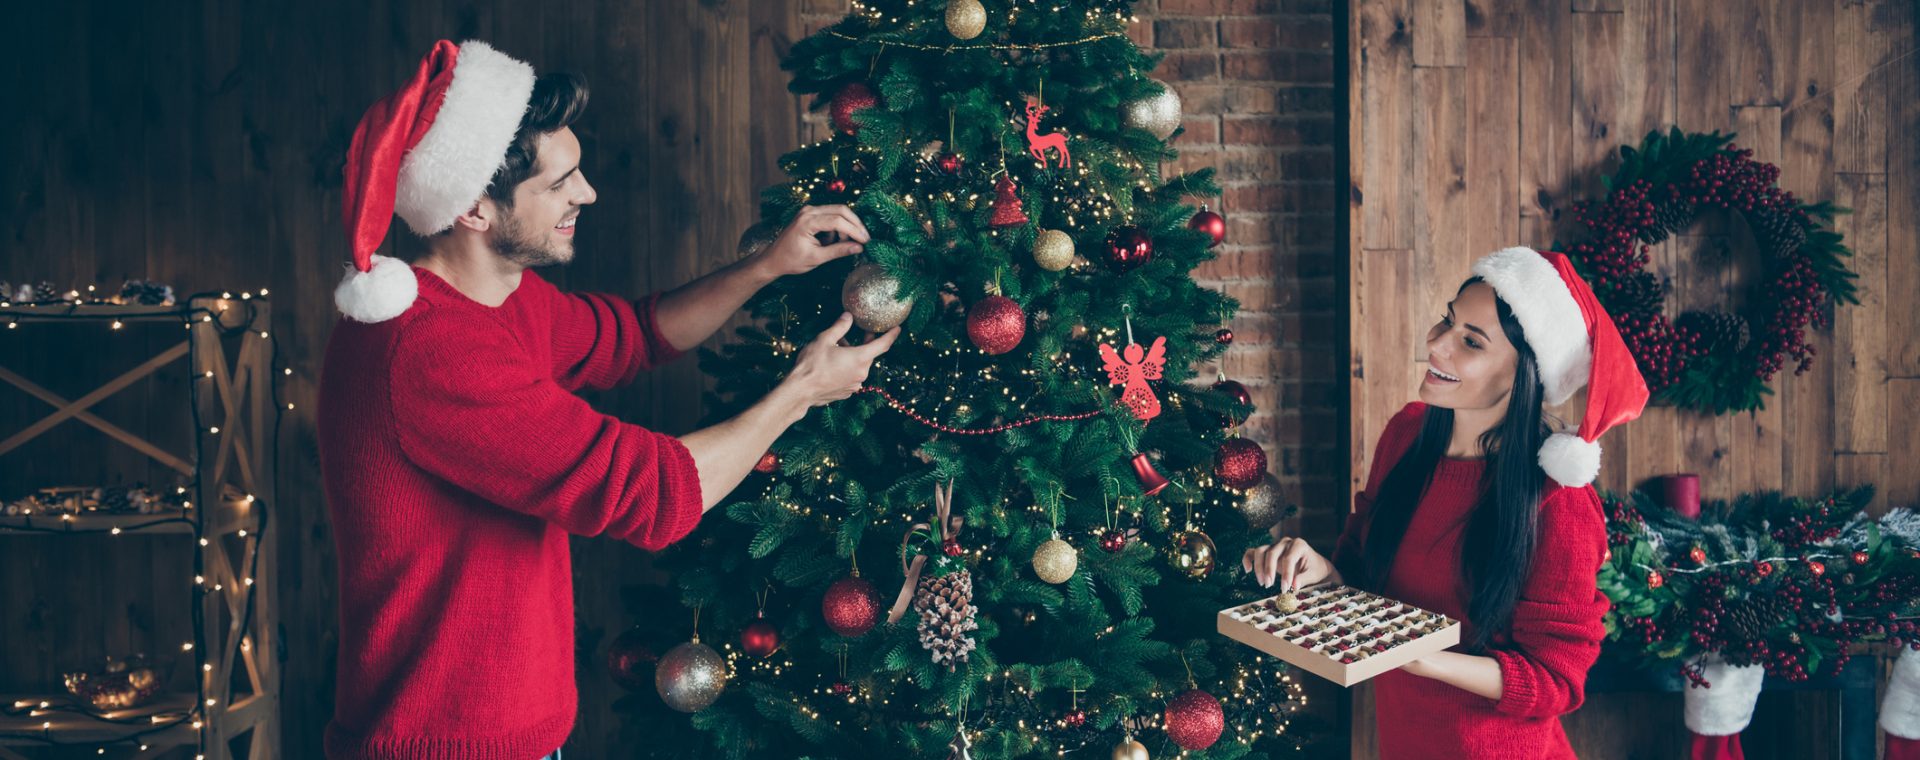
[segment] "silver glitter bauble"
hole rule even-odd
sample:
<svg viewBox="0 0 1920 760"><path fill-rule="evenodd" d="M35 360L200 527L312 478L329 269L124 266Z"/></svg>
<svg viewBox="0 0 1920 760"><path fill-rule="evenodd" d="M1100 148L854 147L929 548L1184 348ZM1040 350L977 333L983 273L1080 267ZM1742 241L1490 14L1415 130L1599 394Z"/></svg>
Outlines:
<svg viewBox="0 0 1920 760"><path fill-rule="evenodd" d="M1036 237L1033 247L1033 256L1037 265L1046 271L1060 271L1072 264L1075 254L1075 248L1071 236L1060 230L1047 229L1041 231Z"/></svg>
<svg viewBox="0 0 1920 760"><path fill-rule="evenodd" d="M1161 93L1140 98L1123 104L1123 120L1126 126L1145 130L1162 139L1169 138L1181 124L1182 106L1179 96L1170 86L1156 82L1164 89Z"/></svg>
<svg viewBox="0 0 1920 760"><path fill-rule="evenodd" d="M903 323L912 311L913 298L902 299L895 297L901 281L876 264L868 263L859 265L849 275L842 289L842 305L861 329L871 332L884 332Z"/></svg>
<svg viewBox="0 0 1920 760"><path fill-rule="evenodd" d="M749 258L760 253L773 243L779 236L781 229L765 221L750 226L742 233L738 245L738 251L740 258Z"/></svg>
<svg viewBox="0 0 1920 760"><path fill-rule="evenodd" d="M1056 537L1045 542L1038 547L1032 556L1032 565L1039 579L1051 584L1062 584L1072 577L1077 567L1077 553L1073 546L1063 540Z"/></svg>
<svg viewBox="0 0 1920 760"><path fill-rule="evenodd" d="M728 677L726 664L720 655L711 648L694 640L675 647L662 656L656 667L655 681L656 689L665 703L675 710L689 713L698 712L715 702L724 689Z"/></svg>
<svg viewBox="0 0 1920 760"><path fill-rule="evenodd" d="M1270 473L1258 484L1246 490L1239 504L1239 508L1250 529L1260 531L1270 528L1282 518L1285 510L1279 498L1276 480Z"/></svg>

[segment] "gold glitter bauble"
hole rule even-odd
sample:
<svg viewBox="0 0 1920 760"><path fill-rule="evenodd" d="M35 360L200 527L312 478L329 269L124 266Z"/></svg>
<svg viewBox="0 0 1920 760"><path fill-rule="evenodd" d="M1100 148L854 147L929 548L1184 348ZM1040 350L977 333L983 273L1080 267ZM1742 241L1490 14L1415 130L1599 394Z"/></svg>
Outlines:
<svg viewBox="0 0 1920 760"><path fill-rule="evenodd" d="M665 703L675 710L688 713L697 712L712 704L723 692L727 679L727 665L720 655L711 648L695 640L678 645L662 656L656 667L655 680L656 688Z"/></svg>
<svg viewBox="0 0 1920 760"><path fill-rule="evenodd" d="M900 299L896 297L900 283L899 279L889 274L877 264L868 263L859 265L849 275L842 290L842 305L860 328L872 332L884 332L903 323L912 310L913 298Z"/></svg>
<svg viewBox="0 0 1920 760"><path fill-rule="evenodd" d="M1285 510L1279 499L1276 479L1270 474L1259 483L1245 491L1239 505L1240 510L1251 530L1263 531L1271 527L1281 519Z"/></svg>
<svg viewBox="0 0 1920 760"><path fill-rule="evenodd" d="M1150 760L1150 755L1147 748L1141 743L1129 736L1119 744L1115 746L1111 754L1112 760Z"/></svg>
<svg viewBox="0 0 1920 760"><path fill-rule="evenodd" d="M1070 544L1060 538L1053 538L1040 545L1033 554L1032 565L1038 577L1045 582L1052 584L1064 583L1071 578L1077 567L1077 552Z"/></svg>
<svg viewBox="0 0 1920 760"><path fill-rule="evenodd" d="M978 0L950 0L945 13L945 23L951 35L960 40L970 40L980 35L984 30L987 20L986 10Z"/></svg>
<svg viewBox="0 0 1920 760"><path fill-rule="evenodd" d="M749 258L760 253L773 243L779 236L781 229L767 222L763 221L748 227L742 234L738 244L738 252L741 259Z"/></svg>
<svg viewBox="0 0 1920 760"><path fill-rule="evenodd" d="M1048 229L1040 232L1035 240L1032 253L1036 264L1046 271L1059 271L1065 269L1072 263L1075 253L1073 239L1064 231Z"/></svg>
<svg viewBox="0 0 1920 760"><path fill-rule="evenodd" d="M1168 550L1169 561L1192 580L1204 580L1214 568L1216 560L1216 549L1209 536L1199 530L1187 530L1176 534L1172 537Z"/></svg>
<svg viewBox="0 0 1920 760"><path fill-rule="evenodd" d="M1126 126L1145 130L1164 140L1171 136L1181 123L1182 105L1178 94L1169 86L1159 82L1163 90L1160 94L1146 96L1123 104L1123 120Z"/></svg>

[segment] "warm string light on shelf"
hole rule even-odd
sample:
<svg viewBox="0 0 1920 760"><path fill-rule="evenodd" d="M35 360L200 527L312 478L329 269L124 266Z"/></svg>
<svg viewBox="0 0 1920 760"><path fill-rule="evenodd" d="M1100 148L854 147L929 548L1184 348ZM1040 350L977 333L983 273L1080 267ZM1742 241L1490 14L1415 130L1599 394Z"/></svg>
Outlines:
<svg viewBox="0 0 1920 760"><path fill-rule="evenodd" d="M110 331L121 332L129 320L144 322L178 319L185 329L219 320L215 328L223 335L243 333L267 342L269 369L280 364L278 347L267 330L251 331L257 312L252 304L266 302L268 289L243 292L237 300L230 291L220 293L212 308L191 305L197 300L215 298L211 293L194 294L175 304L147 305L105 300L86 301L72 290L60 304L22 303L0 299L0 309L7 309L8 329L17 329L23 320L52 323L106 321ZM109 747L128 747L147 752L149 738L186 724L199 733L206 727L204 710L219 706L219 700L208 693L214 670L208 647L195 645L206 640L205 621L196 602L192 620L194 639L181 643L180 652L194 655L196 692L190 711L164 712L132 718L96 713L71 704L54 705L49 700L19 700L0 714L12 717L61 713L85 716L95 724L150 726L107 741L68 741L55 736L52 721L43 721L36 735L4 732L0 736L51 746L92 746L103 756ZM152 531L168 525L187 525L192 538L194 573L191 586L196 601L207 593L225 593L222 582L207 586L205 548L209 546L205 510L195 510L190 497L180 499L177 515L142 519L139 513L106 513L124 519L104 528L76 527L74 513L61 513L56 526L36 525L32 509L0 517L0 533L98 534L115 537ZM250 652L255 598L254 578L262 551L252 551L241 580L245 588L241 617L229 633L238 639L240 651ZM270 511L250 492L230 503L245 506L253 518L253 532L263 536ZM191 382L189 387L190 428L218 435L220 428L201 423L200 382ZM275 412L272 424L273 441L279 439L279 384L269 383ZM197 478L175 488L176 498L201 491L202 484ZM225 327L228 311L244 307L245 317L236 328ZM204 438L194 435L195 461L205 461ZM203 383L215 380L212 371L192 376ZM152 311L126 312L125 306L154 306ZM204 746L210 738L202 735L195 739L196 746ZM245 542L249 531L237 528L237 537ZM292 375L291 368L284 368L283 377Z"/></svg>

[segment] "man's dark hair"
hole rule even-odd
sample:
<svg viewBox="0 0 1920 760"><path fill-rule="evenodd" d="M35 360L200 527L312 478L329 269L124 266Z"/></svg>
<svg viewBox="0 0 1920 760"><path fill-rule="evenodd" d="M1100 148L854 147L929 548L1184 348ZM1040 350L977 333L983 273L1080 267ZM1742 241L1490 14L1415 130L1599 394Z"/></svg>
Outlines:
<svg viewBox="0 0 1920 760"><path fill-rule="evenodd" d="M589 92L587 81L577 74L561 72L542 75L535 82L528 107L502 165L487 188L487 195L504 208L512 208L515 188L535 172L537 165L537 141L543 135L559 131L577 120L587 105Z"/></svg>

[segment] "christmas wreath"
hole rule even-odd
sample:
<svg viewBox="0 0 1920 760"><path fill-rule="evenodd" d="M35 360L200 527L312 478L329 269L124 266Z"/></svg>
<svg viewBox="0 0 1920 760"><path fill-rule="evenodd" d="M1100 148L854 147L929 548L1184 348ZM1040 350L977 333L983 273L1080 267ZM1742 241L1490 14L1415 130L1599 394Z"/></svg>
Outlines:
<svg viewBox="0 0 1920 760"><path fill-rule="evenodd" d="M1690 678L1700 681L1701 663L1711 654L1733 666L1762 665L1768 673L1790 680L1804 680L1812 674L1837 671L1848 659L1853 643L1883 641L1920 648L1920 551L1920 510L1901 508L1876 519L1864 513L1874 491L1865 487L1834 492L1820 499L1791 498L1774 492L1744 495L1731 502L1705 503L1696 522L1661 507L1643 492L1603 495L1608 521L1608 552L1598 575L1598 586L1613 602L1605 620L1610 653L1627 661L1678 663Z"/></svg>
<svg viewBox="0 0 1920 760"><path fill-rule="evenodd" d="M1676 128L1666 134L1651 131L1637 148L1621 146L1619 166L1605 182L1605 198L1575 203L1575 218L1586 230L1586 241L1556 248L1567 252L1617 324L1658 402L1713 415L1763 408L1772 378L1792 359L1798 374L1809 369L1816 352L1803 335L1806 326L1826 327L1830 302L1857 303L1852 273L1843 261L1851 254L1831 225L1834 214L1846 212L1826 202L1806 204L1778 186L1779 167L1752 159L1752 150L1732 145L1733 135L1688 133ZM1741 311L1689 311L1669 321L1663 307L1667 282L1647 270L1651 246L1690 226L1699 214L1713 209L1737 211L1766 255L1766 275L1749 279L1760 287Z"/></svg>

